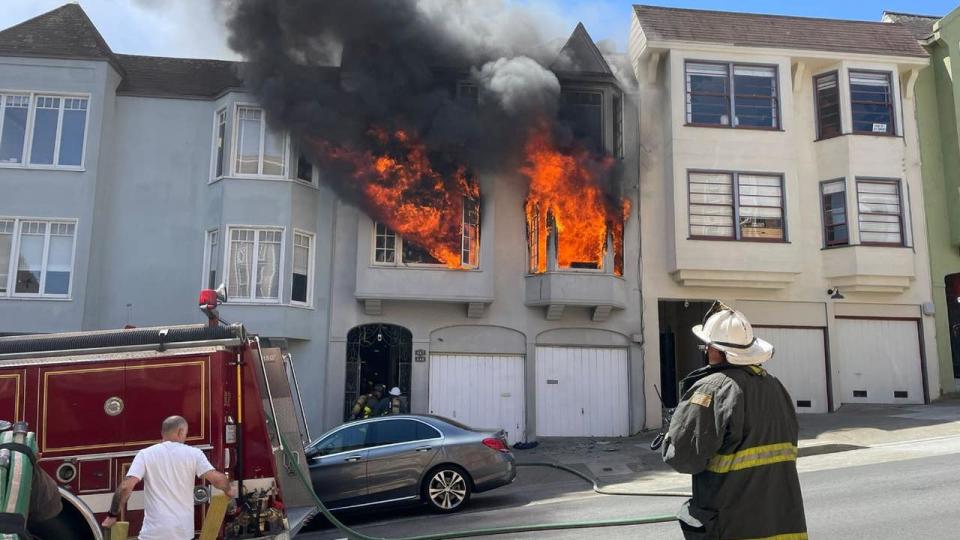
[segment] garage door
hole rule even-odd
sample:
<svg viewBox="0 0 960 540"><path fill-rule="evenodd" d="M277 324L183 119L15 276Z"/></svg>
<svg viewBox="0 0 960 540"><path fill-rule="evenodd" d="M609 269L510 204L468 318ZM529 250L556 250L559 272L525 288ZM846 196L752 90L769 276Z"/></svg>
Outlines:
<svg viewBox="0 0 960 540"><path fill-rule="evenodd" d="M820 328L778 328L754 326L754 331L756 336L769 342L774 346L775 354L764 366L784 384L793 399L796 410L801 413L828 413L828 393L824 330Z"/></svg>
<svg viewBox="0 0 960 540"><path fill-rule="evenodd" d="M629 431L627 349L609 348L537 347L536 370L537 435L542 436L627 436Z"/></svg>
<svg viewBox="0 0 960 540"><path fill-rule="evenodd" d="M921 357L917 321L909 321L852 319L837 319L837 350L839 357L837 361L841 379L841 403L924 403L922 378Z"/></svg>
<svg viewBox="0 0 960 540"><path fill-rule="evenodd" d="M524 356L452 354L432 354L430 358L429 413L450 418L472 427L484 429L504 429L507 433L508 441L512 444L523 439L525 430L524 409Z"/></svg>

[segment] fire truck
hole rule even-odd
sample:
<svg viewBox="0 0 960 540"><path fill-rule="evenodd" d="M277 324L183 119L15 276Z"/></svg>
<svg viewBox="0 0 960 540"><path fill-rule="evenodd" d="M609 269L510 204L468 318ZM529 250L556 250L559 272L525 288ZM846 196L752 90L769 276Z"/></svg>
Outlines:
<svg viewBox="0 0 960 540"><path fill-rule="evenodd" d="M188 443L202 450L217 469L224 472L238 485L240 496L228 509L217 538L225 540L258 539L282 540L294 536L315 511L311 494L300 478L309 478L303 448L309 437L292 360L282 344L250 334L243 325L220 323L215 308L225 297L221 291L203 290L199 305L209 318L208 324L186 325L8 337L0 339L0 419L27 422L37 438L39 465L57 481L64 508L58 519L67 521L76 538L56 540L102 540L100 523L107 514L113 493L139 450L160 441L160 426L166 416L181 415L189 421ZM194 491L195 523L200 531L214 488L198 483ZM143 491L136 491L128 502L126 515L131 537L138 531L143 515Z"/></svg>

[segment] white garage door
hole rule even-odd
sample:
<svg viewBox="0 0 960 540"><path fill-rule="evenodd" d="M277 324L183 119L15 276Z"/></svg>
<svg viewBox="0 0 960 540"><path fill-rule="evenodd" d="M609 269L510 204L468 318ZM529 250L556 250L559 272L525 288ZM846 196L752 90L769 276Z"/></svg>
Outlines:
<svg viewBox="0 0 960 540"><path fill-rule="evenodd" d="M912 321L871 320L860 319L837 319L837 349L839 357L837 361L842 385L841 402L850 403L923 403L923 393L920 349L917 323Z"/></svg>
<svg viewBox="0 0 960 540"><path fill-rule="evenodd" d="M537 435L542 436L627 436L629 431L627 349L603 348L550 347L537 347L536 370Z"/></svg>
<svg viewBox="0 0 960 540"><path fill-rule="evenodd" d="M828 413L828 394L824 331L820 328L775 328L754 326L755 335L771 343L775 350L774 356L763 365L784 384L793 399L796 410L800 413Z"/></svg>
<svg viewBox="0 0 960 540"><path fill-rule="evenodd" d="M509 444L522 440L525 431L524 408L524 356L452 354L434 354L430 356L429 413L447 417L474 428L495 430L500 429L506 430Z"/></svg>

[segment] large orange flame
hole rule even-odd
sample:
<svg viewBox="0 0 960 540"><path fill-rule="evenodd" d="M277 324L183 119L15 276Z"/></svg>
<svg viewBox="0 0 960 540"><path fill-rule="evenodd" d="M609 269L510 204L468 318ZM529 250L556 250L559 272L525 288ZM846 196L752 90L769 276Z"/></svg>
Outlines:
<svg viewBox="0 0 960 540"><path fill-rule="evenodd" d="M479 187L462 166L457 167L448 180L433 168L424 145L406 131L373 129L368 133L377 146L392 149L382 152L358 151L320 141L313 141L329 159L350 163L361 195L367 204L364 209L378 222L387 226L406 241L423 248L435 259L450 268L461 268L470 262L462 260L462 240L465 204L476 204L479 198Z"/></svg>
<svg viewBox="0 0 960 540"><path fill-rule="evenodd" d="M525 205L529 242L530 272L541 273L548 271L548 260L555 250L557 269L604 269L604 256L608 251L608 237L612 240L614 274L623 275L623 235L624 223L629 212L629 202L625 199L617 204L613 204L598 180L609 172L613 162L611 157L595 157L581 147L563 151L557 148L547 127L540 126L531 130L525 147L526 163L520 171L530 180L529 193Z"/></svg>

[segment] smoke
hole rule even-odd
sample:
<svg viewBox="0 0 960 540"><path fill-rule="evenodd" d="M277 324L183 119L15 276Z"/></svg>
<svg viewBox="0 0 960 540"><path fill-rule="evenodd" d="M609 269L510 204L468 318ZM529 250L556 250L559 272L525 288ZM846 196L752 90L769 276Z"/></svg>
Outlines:
<svg viewBox="0 0 960 540"><path fill-rule="evenodd" d="M511 115L519 115L527 111L549 111L555 108L560 91L560 84L555 74L528 57L521 56L513 58L501 58L493 62L488 62L478 71L474 71L473 76L486 96L493 97L503 111Z"/></svg>

